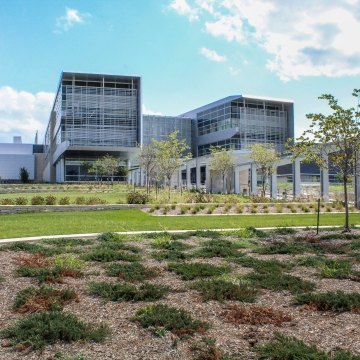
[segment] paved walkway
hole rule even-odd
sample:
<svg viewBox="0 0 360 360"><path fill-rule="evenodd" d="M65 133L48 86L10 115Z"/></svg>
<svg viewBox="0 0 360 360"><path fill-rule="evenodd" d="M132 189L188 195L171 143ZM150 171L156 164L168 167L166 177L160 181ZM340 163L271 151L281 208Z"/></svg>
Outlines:
<svg viewBox="0 0 360 360"><path fill-rule="evenodd" d="M83 238L95 238L102 233L87 233L85 234L74 234L56 235L38 236L28 237L14 238L0 239L0 244L3 244L15 242L28 242L42 240L46 239ZM138 231L116 232L114 233L121 235L151 234L156 233L164 233L164 232L176 234L177 233L184 233L198 231L215 231L219 232L232 231L236 231L240 228L228 228L226 229L202 229L174 230L170 230ZM287 227L285 228L302 229L316 229L316 226L299 226L295 227ZM319 226L320 229L333 228L341 228L344 226ZM259 227L258 230L273 230L279 227ZM355 225L356 228L360 227L360 225Z"/></svg>

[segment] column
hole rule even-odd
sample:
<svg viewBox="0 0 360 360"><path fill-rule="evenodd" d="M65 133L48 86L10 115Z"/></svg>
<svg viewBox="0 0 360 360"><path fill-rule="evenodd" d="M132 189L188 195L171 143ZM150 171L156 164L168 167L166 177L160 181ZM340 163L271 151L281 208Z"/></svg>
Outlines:
<svg viewBox="0 0 360 360"><path fill-rule="evenodd" d="M322 200L327 201L329 200L329 178L328 161L328 157L325 155L323 155L324 161L325 159L326 165L322 168L320 170L320 188L321 196Z"/></svg>
<svg viewBox="0 0 360 360"><path fill-rule="evenodd" d="M199 190L201 189L201 183L200 164L197 160L196 163L196 189Z"/></svg>
<svg viewBox="0 0 360 360"><path fill-rule="evenodd" d="M251 179L250 194L253 195L257 195L257 169L255 164L251 164Z"/></svg>
<svg viewBox="0 0 360 360"><path fill-rule="evenodd" d="M236 194L240 194L240 169L237 167L235 167L234 172L234 191Z"/></svg>
<svg viewBox="0 0 360 360"><path fill-rule="evenodd" d="M191 179L190 164L188 161L186 164L186 187L187 189L191 189Z"/></svg>
<svg viewBox="0 0 360 360"><path fill-rule="evenodd" d="M301 193L301 173L300 166L301 162L299 158L296 158L293 163L293 195L294 199L299 197Z"/></svg>
<svg viewBox="0 0 360 360"><path fill-rule="evenodd" d="M277 187L277 169L276 167L271 175L271 182L270 195L272 199L277 199L278 188Z"/></svg>

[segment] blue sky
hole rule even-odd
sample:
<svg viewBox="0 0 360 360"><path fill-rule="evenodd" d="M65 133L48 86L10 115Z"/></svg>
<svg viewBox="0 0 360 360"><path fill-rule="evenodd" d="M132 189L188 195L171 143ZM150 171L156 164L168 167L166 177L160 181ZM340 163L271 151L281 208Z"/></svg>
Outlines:
<svg viewBox="0 0 360 360"><path fill-rule="evenodd" d="M306 113L327 110L317 97L323 93L332 93L346 106L357 105L351 96L352 88L360 88L360 0L293 0L289 1L271 0L81 0L74 1L50 0L0 0L0 142L12 142L12 135L22 135L24 142L32 142L37 129L42 140L61 71L73 71L130 75L140 75L142 79L142 96L145 112L176 115L220 98L235 94L249 94L293 99L295 103L295 119L297 134L307 127Z"/></svg>

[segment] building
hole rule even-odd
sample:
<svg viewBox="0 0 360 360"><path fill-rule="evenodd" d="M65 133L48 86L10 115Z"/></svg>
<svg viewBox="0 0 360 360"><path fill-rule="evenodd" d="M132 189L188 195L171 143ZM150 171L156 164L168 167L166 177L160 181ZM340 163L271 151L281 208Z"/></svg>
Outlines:
<svg viewBox="0 0 360 360"><path fill-rule="evenodd" d="M35 144L23 144L20 136L14 136L13 143L0 143L0 182L15 182L20 181L20 168L25 167L29 174L29 181L42 181L43 146Z"/></svg>
<svg viewBox="0 0 360 360"><path fill-rule="evenodd" d="M140 77L132 76L126 76L62 72L45 137L44 150L45 154L43 180L47 182L82 181L96 180L97 174L89 174L87 170L90 167L83 164L90 165L100 157L108 154L118 157L125 166L141 141L141 84Z"/></svg>

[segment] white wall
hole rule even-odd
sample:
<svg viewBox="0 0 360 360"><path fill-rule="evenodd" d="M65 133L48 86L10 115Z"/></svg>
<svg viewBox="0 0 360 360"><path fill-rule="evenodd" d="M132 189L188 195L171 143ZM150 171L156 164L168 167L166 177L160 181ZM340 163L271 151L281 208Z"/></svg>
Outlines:
<svg viewBox="0 0 360 360"><path fill-rule="evenodd" d="M0 176L2 180L20 180L19 172L21 167L25 167L28 171L30 180L34 180L35 156L32 154L28 155L8 154L0 154Z"/></svg>

